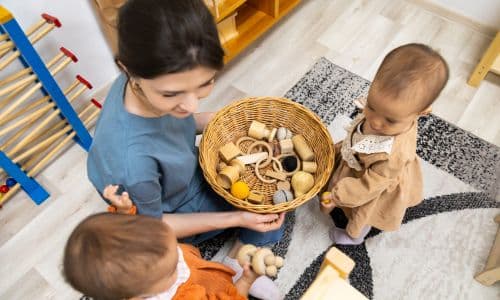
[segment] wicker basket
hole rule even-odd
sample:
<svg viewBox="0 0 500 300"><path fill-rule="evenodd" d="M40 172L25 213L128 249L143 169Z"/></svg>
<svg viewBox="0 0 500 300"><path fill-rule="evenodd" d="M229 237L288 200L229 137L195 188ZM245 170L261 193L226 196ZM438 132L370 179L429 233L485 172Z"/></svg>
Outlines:
<svg viewBox="0 0 500 300"><path fill-rule="evenodd" d="M327 182L333 169L334 155L333 142L326 128L318 117L305 107L288 99L271 97L246 98L235 102L219 111L207 127L204 133L199 148L200 152L199 159L205 178L216 192L234 206L244 210L260 213L277 213L292 210L303 204L315 196ZM256 176L252 167L247 166L246 171L241 178L254 190L261 192L264 196L264 204L254 204L234 197L226 190L216 183L217 174L216 167L220 160L218 152L221 147L227 143L234 142L239 138L246 135L250 124L254 120L261 122L270 127L287 127L295 134L302 134L314 152L317 165L317 171L314 175L315 183L312 189L305 194L291 201L275 205L271 200L276 190L276 185L261 182ZM243 142L240 146L244 152L249 145ZM266 169L262 169L263 174Z"/></svg>

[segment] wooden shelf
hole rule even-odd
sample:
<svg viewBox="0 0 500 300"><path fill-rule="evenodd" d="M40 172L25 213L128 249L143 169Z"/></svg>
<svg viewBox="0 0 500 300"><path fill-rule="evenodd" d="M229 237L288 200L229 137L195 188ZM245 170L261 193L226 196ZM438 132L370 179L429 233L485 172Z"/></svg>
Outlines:
<svg viewBox="0 0 500 300"><path fill-rule="evenodd" d="M225 0L223 6L219 8L219 15L216 20L216 23L218 23L235 12L240 7L247 1L245 0Z"/></svg>
<svg viewBox="0 0 500 300"><path fill-rule="evenodd" d="M268 3L260 2L259 5L262 10L255 6L248 1L240 6L236 11L236 30L239 32L237 37L228 41L223 45L226 52L225 63L229 62L247 47L261 36L296 6L300 3L300 0L259 0L262 1L269 1Z"/></svg>
<svg viewBox="0 0 500 300"><path fill-rule="evenodd" d="M300 0L280 0L279 7L279 17L285 16L287 14L300 3Z"/></svg>

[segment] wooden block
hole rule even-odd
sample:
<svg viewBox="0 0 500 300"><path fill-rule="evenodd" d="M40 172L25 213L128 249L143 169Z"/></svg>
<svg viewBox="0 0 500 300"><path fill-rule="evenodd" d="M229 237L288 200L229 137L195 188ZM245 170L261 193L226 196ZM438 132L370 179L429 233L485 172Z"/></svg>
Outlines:
<svg viewBox="0 0 500 300"><path fill-rule="evenodd" d="M281 172L276 172L271 170L267 170L265 174L265 176L266 176L277 179L283 181L285 181L287 177L285 173Z"/></svg>
<svg viewBox="0 0 500 300"><path fill-rule="evenodd" d="M345 279L347 279L350 273L355 265L354 261L349 257L338 249L333 246L327 253L321 268L323 269L327 264L335 268L339 272L339 276Z"/></svg>
<svg viewBox="0 0 500 300"><path fill-rule="evenodd" d="M309 173L313 174L316 173L317 169L317 164L314 162L303 161L302 164L302 170Z"/></svg>
<svg viewBox="0 0 500 300"><path fill-rule="evenodd" d="M283 190L290 190L291 188L290 182L288 181L279 181L276 185L278 190L282 189Z"/></svg>
<svg viewBox="0 0 500 300"><path fill-rule="evenodd" d="M264 196L260 194L256 193L252 191L250 191L250 193L248 197L247 198L248 201L252 203L258 204L262 204L264 199Z"/></svg>
<svg viewBox="0 0 500 300"><path fill-rule="evenodd" d="M281 154L285 154L292 153L294 149L294 147L293 143L291 139L287 139L279 141L281 152Z"/></svg>
<svg viewBox="0 0 500 300"><path fill-rule="evenodd" d="M247 155L239 156L237 159L246 165L248 164L252 164L264 159L267 159L268 155L268 153L266 152L258 152L256 153L249 154Z"/></svg>
<svg viewBox="0 0 500 300"><path fill-rule="evenodd" d="M220 148L219 153L222 159L227 163L228 163L233 159L238 156L242 154L239 148L232 142L230 142Z"/></svg>

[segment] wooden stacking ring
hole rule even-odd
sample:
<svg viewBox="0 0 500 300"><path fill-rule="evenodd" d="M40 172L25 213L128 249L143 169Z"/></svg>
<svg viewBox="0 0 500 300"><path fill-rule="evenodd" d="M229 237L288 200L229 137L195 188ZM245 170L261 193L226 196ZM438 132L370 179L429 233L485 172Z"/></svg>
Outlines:
<svg viewBox="0 0 500 300"><path fill-rule="evenodd" d="M246 141L249 141L256 142L257 140L251 137L245 136L244 136L240 138L236 141L236 146L241 149L240 144Z"/></svg>
<svg viewBox="0 0 500 300"><path fill-rule="evenodd" d="M250 146L247 151L247 154L251 154L251 152L255 147L259 146L263 146L268 153L268 156L266 160L262 165L258 164L257 163L255 168L257 169L259 168L258 165L261 168L267 167L271 162L273 157L273 150L269 144L265 142L261 141L257 141L250 145ZM258 162L261 163L261 162L262 161Z"/></svg>
<svg viewBox="0 0 500 300"><path fill-rule="evenodd" d="M266 159L262 159L257 162L255 168L255 173L258 179L263 182L271 184L276 182L278 180L274 179L267 179L262 176L259 172L259 170L260 164ZM268 160L270 161L274 159L275 160L277 159L273 157L271 157L271 159Z"/></svg>
<svg viewBox="0 0 500 300"><path fill-rule="evenodd" d="M278 160L281 167L281 159L287 157L292 156L296 157L298 162L297 165L296 169L290 172L284 172L287 176L291 176L293 175L301 169L301 162L297 155L294 153L289 153L285 154L282 154L277 157L277 161ZM276 172L275 166L275 163L273 160L273 168Z"/></svg>

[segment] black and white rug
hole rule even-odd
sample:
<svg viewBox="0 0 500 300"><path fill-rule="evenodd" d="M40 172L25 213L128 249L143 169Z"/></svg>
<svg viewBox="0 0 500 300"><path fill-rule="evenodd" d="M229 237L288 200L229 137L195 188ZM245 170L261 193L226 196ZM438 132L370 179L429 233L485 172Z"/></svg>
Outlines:
<svg viewBox="0 0 500 300"><path fill-rule="evenodd" d="M500 203L494 200L499 184L500 148L492 145L432 114L419 122L418 153L422 159L425 199L422 204L408 210L401 228L398 232L381 232L373 229L363 244L356 246L337 246L357 263L350 277L350 283L370 299L500 299L500 283L490 287L482 286L473 279L474 274L482 269L497 230L493 217L500 212ZM281 242L274 247L274 251L285 258L285 266L281 269L276 282L288 299L299 299L314 279L326 252L333 244L327 235L333 220L319 213L318 202L314 199L287 216L286 233ZM368 81L324 59L320 59L313 67L285 96L302 104L318 114L328 126L337 115L354 115L355 109L352 100L367 94L369 86ZM226 235L203 244L201 249L206 258L220 260L232 243Z"/></svg>

